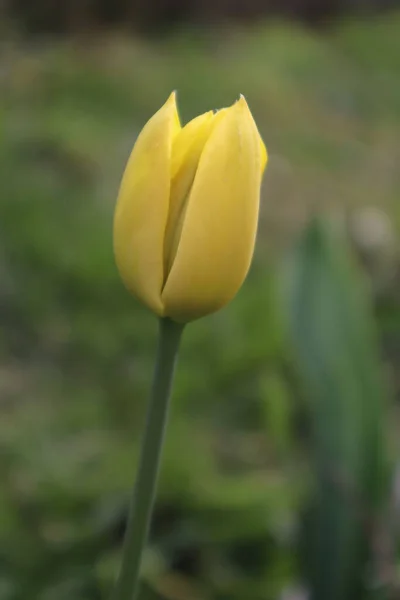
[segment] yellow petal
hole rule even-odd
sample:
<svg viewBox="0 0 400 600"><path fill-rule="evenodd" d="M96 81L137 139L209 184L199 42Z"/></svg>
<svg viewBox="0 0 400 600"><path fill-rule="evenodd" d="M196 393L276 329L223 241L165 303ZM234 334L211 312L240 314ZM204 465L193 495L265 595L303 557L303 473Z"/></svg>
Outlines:
<svg viewBox="0 0 400 600"><path fill-rule="evenodd" d="M265 170L268 160L268 153L265 145L263 141L260 136L261 156L261 173L263 174Z"/></svg>
<svg viewBox="0 0 400 600"><path fill-rule="evenodd" d="M114 220L114 251L117 265L121 276L127 288L159 315L164 314L161 295L164 278L163 250L165 229L167 224L170 190L171 156L173 140L181 129L176 106L175 94L172 94L162 108L150 119L141 132L136 142L130 157L121 183Z"/></svg>
<svg viewBox="0 0 400 600"><path fill-rule="evenodd" d="M213 111L209 111L189 121L180 131L174 140L172 149L171 168L171 179L175 178L185 165L184 164L188 159L191 160L194 153L197 157L199 146L201 151L204 145L207 135L210 131L210 126L214 116Z"/></svg>
<svg viewBox="0 0 400 600"><path fill-rule="evenodd" d="M248 271L253 253L258 219L260 189L263 161L261 139L245 99L241 98L237 103L222 113L203 150L188 202L181 235L176 255L162 294L166 314L178 321L188 321L218 310L233 298L240 287Z"/></svg>
<svg viewBox="0 0 400 600"><path fill-rule="evenodd" d="M188 197L197 169L201 153L211 131L213 119L213 112L211 111L191 120L180 132L174 140L172 150L171 175L171 186L169 212L164 244L164 256L165 278L166 278L174 259L179 240Z"/></svg>

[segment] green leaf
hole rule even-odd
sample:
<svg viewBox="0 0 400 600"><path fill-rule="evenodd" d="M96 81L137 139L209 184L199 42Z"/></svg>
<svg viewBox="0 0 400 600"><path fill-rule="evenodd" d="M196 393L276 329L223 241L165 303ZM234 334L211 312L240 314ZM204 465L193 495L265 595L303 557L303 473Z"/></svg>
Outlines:
<svg viewBox="0 0 400 600"><path fill-rule="evenodd" d="M385 430L386 394L381 380L379 360L367 292L360 275L346 250L344 241L337 238L327 224L315 218L305 233L284 269L284 313L295 361L304 385L312 436L311 459L315 484L304 537L304 561L313 600L352 600L363 597L370 574L366 571L373 541L371 533L377 525L386 500L387 472L384 434Z"/></svg>

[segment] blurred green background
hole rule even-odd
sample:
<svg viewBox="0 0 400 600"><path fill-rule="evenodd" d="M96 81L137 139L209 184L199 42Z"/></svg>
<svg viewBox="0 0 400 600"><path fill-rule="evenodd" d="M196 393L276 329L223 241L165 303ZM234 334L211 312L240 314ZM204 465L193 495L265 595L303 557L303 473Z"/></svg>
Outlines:
<svg viewBox="0 0 400 600"><path fill-rule="evenodd" d="M151 537L144 559L144 600L281 600L330 599L399 598L397 541L383 542L362 568L348 562L362 585L349 591L319 592L310 571L323 572L305 559L310 552L331 570L322 578L331 591L347 569L340 564L351 543L334 535L358 526L358 517L342 513L353 502L342 493L326 512L325 550L314 550L309 519L316 501L333 496L311 466L325 452L371 474L364 491L386 525L385 533L396 531L396 493L381 499L378 483L383 450L362 454L364 434L370 450L391 439L390 461L395 458L397 424L396 406L385 401L399 394L400 298L398 235L400 224L400 12L350 15L347 10L318 27L262 9L243 21L231 14L200 20L161 19L138 3L129 29L106 14L99 25L81 16L74 21L53 22L56 7L45 20L45 3L10 3L2 8L0 59L0 600L94 600L107 598L119 563L129 492L133 479L155 349L156 319L127 294L118 277L112 255L112 217L120 178L134 140L144 123L176 88L183 122L208 109L230 105L242 93L246 96L271 156L264 183L257 250L251 273L236 299L224 311L188 326L180 357ZM357 277L342 278L341 258L331 260L331 246L350 264L347 247L352 247ZM334 378L318 360L326 355L332 359ZM325 224L308 224L316 211L324 216ZM362 551L376 547L365 535L360 542ZM372 325L374 341L359 332ZM157 24L149 34L139 18L145 14L146 25ZM353 284L361 297L353 304ZM340 411L316 409L341 405ZM376 384L375 370L385 382Z"/></svg>

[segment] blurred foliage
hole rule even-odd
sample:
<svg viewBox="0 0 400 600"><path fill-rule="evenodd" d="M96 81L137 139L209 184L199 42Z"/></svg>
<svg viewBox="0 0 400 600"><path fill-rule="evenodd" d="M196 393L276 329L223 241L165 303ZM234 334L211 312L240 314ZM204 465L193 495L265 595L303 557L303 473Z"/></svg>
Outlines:
<svg viewBox="0 0 400 600"><path fill-rule="evenodd" d="M399 0L301 0L109 0L71 0L67 3L61 3L57 0L6 0L0 7L4 17L16 23L27 33L57 33L87 31L98 28L114 26L159 33L169 31L182 24L208 25L228 21L251 21L257 18L269 16L282 16L300 19L310 24L325 24L328 20L346 15L370 16L390 9L399 8Z"/></svg>
<svg viewBox="0 0 400 600"><path fill-rule="evenodd" d="M397 249L400 139L400 16L371 24L347 23L321 37L286 24L211 33L185 31L162 41L148 42L109 36L53 44L20 42L16 37L3 40L0 62L0 323L2 334L0 340L0 600L94 600L107 597L118 561L154 354L156 321L125 292L115 270L111 245L111 221L120 175L137 132L173 89L178 89L183 121L202 111L232 103L240 91L246 95L270 151L256 260L245 286L233 303L221 313L190 325L185 335L175 389L151 541L145 555L144 574L149 587L145 600L161 596L175 600L244 600L294 599L302 568L296 551L310 479L309 419L282 325L281 307L276 292L277 264L316 207L335 216L341 231L347 231L366 269L381 336L385 369L395 393L400 389L395 367L400 353L400 320Z"/></svg>
<svg viewBox="0 0 400 600"><path fill-rule="evenodd" d="M303 535L305 572L315 600L365 598L372 581L380 582L377 536L391 540L391 534L383 530L383 517L388 508L389 486L386 437L387 425L387 405L366 290L345 249L346 245L338 240L324 223L317 221L311 225L285 269L284 301L297 364L304 380L312 443L310 455L314 473L314 489Z"/></svg>

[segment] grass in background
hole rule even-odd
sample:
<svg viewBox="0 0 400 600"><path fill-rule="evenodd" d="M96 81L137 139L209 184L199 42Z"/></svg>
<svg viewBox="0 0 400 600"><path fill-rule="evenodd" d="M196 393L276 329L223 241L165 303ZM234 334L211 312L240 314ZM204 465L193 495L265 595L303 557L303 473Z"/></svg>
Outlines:
<svg viewBox="0 0 400 600"><path fill-rule="evenodd" d="M0 57L0 173L1 189L0 212L0 410L0 600L92 600L105 597L118 561L128 489L131 483L153 357L156 323L122 288L112 258L111 221L119 180L138 130L176 88L184 121L206 110L230 104L243 92L248 100L270 152L256 260L249 279L236 300L220 314L191 325L185 336L164 460L152 538L145 560L145 574L170 599L271 600L296 579L295 542L303 480L302 425L287 374L287 359L274 292L275 257L288 246L314 207L357 209L373 205L388 212L396 228L399 224L400 92L400 17L396 15L374 22L345 24L321 35L284 24L208 33L192 31L161 41L132 40L116 35L88 41L32 44L9 40ZM384 302L391 338L399 333L400 315L393 302Z"/></svg>

